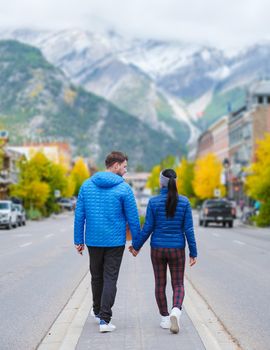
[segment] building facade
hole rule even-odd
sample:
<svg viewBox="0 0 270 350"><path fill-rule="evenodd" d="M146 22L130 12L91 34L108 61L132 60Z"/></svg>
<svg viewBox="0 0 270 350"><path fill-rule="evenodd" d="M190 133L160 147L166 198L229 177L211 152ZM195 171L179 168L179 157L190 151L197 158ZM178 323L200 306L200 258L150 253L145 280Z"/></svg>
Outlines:
<svg viewBox="0 0 270 350"><path fill-rule="evenodd" d="M21 146L11 146L7 149L19 152L25 155L26 159L30 159L34 156L39 152L43 153L49 160L57 164L63 165L66 169L70 169L71 165L71 153L70 144L63 142L49 142L47 143L34 143L28 144Z"/></svg>
<svg viewBox="0 0 270 350"><path fill-rule="evenodd" d="M257 141L265 137L265 133L270 133L270 80L265 81L258 81L252 84L248 92L246 105L220 119L212 125L202 134L198 140L197 151L197 159L209 153L214 153L224 165L224 175L229 197L237 201L243 198L243 190L245 178L245 170L250 164L256 160Z"/></svg>

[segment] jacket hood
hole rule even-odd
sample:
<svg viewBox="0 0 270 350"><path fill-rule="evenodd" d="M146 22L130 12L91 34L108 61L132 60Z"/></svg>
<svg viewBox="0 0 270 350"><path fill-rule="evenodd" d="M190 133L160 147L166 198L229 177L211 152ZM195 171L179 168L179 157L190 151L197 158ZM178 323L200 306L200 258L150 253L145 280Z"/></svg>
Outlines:
<svg viewBox="0 0 270 350"><path fill-rule="evenodd" d="M123 182L124 182L123 178L120 176L111 172L97 172L96 174L91 177L91 179L96 186L104 188L109 188L117 185Z"/></svg>

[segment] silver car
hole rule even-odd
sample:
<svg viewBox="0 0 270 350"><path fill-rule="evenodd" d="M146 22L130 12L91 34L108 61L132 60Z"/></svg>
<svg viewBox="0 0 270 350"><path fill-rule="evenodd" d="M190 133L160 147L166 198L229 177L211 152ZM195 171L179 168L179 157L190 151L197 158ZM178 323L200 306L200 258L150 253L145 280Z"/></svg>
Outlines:
<svg viewBox="0 0 270 350"><path fill-rule="evenodd" d="M18 216L17 217L18 224L19 226L26 225L26 214L24 209L22 205L23 204L14 204L15 207L17 211Z"/></svg>
<svg viewBox="0 0 270 350"><path fill-rule="evenodd" d="M18 213L16 209L14 204L11 201L7 200L1 200L0 203L0 226L10 229L13 227L17 227L18 225Z"/></svg>

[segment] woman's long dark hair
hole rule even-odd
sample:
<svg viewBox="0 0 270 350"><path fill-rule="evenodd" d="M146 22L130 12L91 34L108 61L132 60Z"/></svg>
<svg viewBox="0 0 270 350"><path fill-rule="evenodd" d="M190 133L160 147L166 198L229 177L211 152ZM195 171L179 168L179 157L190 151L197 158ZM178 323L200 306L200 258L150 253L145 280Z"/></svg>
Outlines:
<svg viewBox="0 0 270 350"><path fill-rule="evenodd" d="M162 171L162 175L168 178L169 178L168 189L167 199L166 204L166 212L167 218L172 217L174 217L178 201L178 192L176 184L176 176L177 178L176 172L172 169L166 169Z"/></svg>

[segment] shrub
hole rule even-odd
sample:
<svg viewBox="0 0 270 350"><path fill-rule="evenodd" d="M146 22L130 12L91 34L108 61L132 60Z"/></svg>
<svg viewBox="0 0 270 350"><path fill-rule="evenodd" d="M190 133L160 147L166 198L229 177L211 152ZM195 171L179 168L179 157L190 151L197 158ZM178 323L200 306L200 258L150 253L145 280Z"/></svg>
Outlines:
<svg viewBox="0 0 270 350"><path fill-rule="evenodd" d="M269 201L265 203L262 203L259 213L257 216L254 216L253 221L260 227L266 227L270 226L270 201Z"/></svg>

